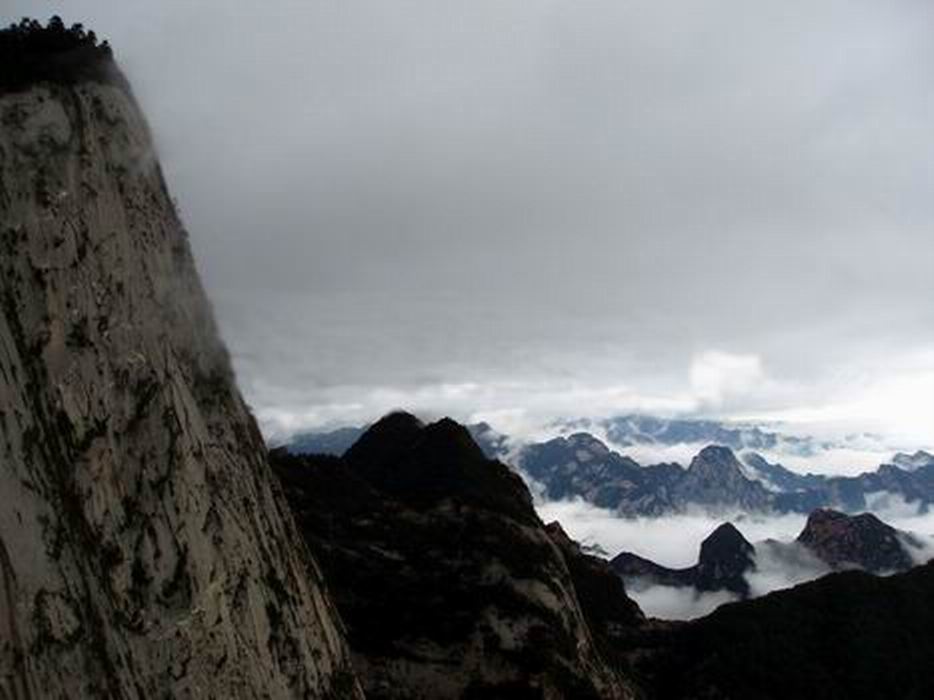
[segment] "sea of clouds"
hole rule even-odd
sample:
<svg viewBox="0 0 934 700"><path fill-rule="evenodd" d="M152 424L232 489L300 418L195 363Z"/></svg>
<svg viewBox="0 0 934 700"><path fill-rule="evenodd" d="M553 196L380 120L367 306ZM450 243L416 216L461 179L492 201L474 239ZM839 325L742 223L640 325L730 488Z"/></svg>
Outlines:
<svg viewBox="0 0 934 700"><path fill-rule="evenodd" d="M579 499L565 501L539 502L536 509L545 522L558 520L571 537L586 545L601 548L610 558L626 550L671 568L687 567L696 563L701 542L726 520L731 521L756 548L756 568L747 577L753 597L809 581L829 573L827 566L793 541L805 526L806 516L798 514L768 515L737 514L717 518L699 511L657 518L623 518ZM737 597L727 592L699 593L693 589L654 585L645 587L630 586L628 592L648 616L665 619L688 620L708 614L724 603L735 601ZM871 500L876 515L892 526L912 534L915 543L906 542L906 548L919 565L934 557L934 513L919 514L917 507L892 494L876 494Z"/></svg>

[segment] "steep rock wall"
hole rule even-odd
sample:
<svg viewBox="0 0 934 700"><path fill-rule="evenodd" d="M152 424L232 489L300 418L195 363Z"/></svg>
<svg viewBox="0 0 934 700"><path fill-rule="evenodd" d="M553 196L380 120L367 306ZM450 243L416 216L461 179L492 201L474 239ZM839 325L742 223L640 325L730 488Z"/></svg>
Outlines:
<svg viewBox="0 0 934 700"><path fill-rule="evenodd" d="M163 181L144 119L121 79L60 84L44 82L24 90L0 92L0 496L0 697L356 697L360 690L351 673L341 629L317 569L301 541L268 468L262 439L240 396L191 257L188 242Z"/></svg>

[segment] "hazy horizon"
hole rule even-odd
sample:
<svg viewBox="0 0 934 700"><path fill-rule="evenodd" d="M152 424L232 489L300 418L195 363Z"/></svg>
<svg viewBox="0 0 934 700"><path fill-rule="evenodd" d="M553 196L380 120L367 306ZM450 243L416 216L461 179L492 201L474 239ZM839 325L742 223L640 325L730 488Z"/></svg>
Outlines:
<svg viewBox="0 0 934 700"><path fill-rule="evenodd" d="M801 434L881 433L888 445L930 448L934 442L934 274L934 130L934 45L929 36L934 6L916 1L789 3L765 6L740 2L524 3L322 2L233 7L219 1L132 6L94 0L13 2L1 19L59 14L109 39L150 121L171 192L177 200L244 391L268 433L362 422L396 407L526 431L559 417L601 417L633 412L776 423Z"/></svg>

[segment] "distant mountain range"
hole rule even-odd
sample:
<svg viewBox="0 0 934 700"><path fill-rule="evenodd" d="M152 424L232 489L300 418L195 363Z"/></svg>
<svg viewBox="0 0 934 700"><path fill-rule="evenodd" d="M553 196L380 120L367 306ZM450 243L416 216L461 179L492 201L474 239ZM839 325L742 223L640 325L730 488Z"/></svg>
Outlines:
<svg viewBox="0 0 934 700"><path fill-rule="evenodd" d="M643 416L628 416L601 421L599 426L615 444L659 444L664 445L712 443L701 449L686 468L675 462L643 465L613 449L590 432L578 432L544 441L519 445L483 422L466 427L487 456L510 462L539 486L544 496L551 500L578 498L626 517L657 516L697 509L712 513L747 512L808 513L819 508L832 508L851 513L871 510L893 495L925 512L934 501L934 455L921 450L911 454L900 453L874 471L850 477L801 474L769 460L755 450L783 449L806 455L828 446L805 437L790 437L752 427L735 427L706 420L666 420ZM297 436L284 447L293 454L342 454L366 429L355 427ZM563 429L576 423L562 423Z"/></svg>
<svg viewBox="0 0 934 700"><path fill-rule="evenodd" d="M606 436L606 442L617 448L651 445L666 446L706 444L722 445L737 451L753 450L810 456L839 445L828 441L818 441L808 436L793 436L763 429L757 426L747 426L700 419L668 419L636 414L603 419L576 419L555 421L550 425L553 435L569 435L575 433L588 433ZM303 454L342 454L362 435L367 426L357 427L343 427L326 431L311 431L295 435L287 444L291 452ZM509 439L484 422L466 425L476 439L480 436L486 436L495 448L503 448ZM477 442L483 447L483 440ZM868 436L850 436L854 438Z"/></svg>
<svg viewBox="0 0 934 700"><path fill-rule="evenodd" d="M608 442L620 448L649 445L715 444L725 446L737 451L744 450L776 451L803 456L815 456L819 451L835 447L835 443L817 440L808 436L796 436L765 430L755 425L741 425L701 419L669 419L645 415L633 414L597 420L585 419L554 422L555 431L561 433L586 432L604 434Z"/></svg>
<svg viewBox="0 0 934 700"><path fill-rule="evenodd" d="M819 509L811 513L803 530L794 542L779 542L771 539L753 546L732 523L723 523L701 543L698 563L688 568L672 569L630 552L624 552L611 559L611 566L625 581L628 588L636 590L653 585L691 587L700 592L728 591L744 598L750 594L748 575L757 569L757 550L769 550L773 557L778 557L793 565L809 556L816 560L815 577L829 572L856 569L876 574L889 574L908 570L917 564L909 548L918 549L923 545L912 534L895 529L868 512L853 516L828 509Z"/></svg>
<svg viewBox="0 0 934 700"><path fill-rule="evenodd" d="M729 447L709 446L702 449L686 468L674 463L644 466L610 449L590 433L577 434L525 446L518 453L517 463L520 469L543 487L547 498L557 500L579 497L600 507L611 509L624 516L658 516L698 508L712 513L735 511L755 512L808 513L819 508L835 508L849 513L870 510L888 496L895 495L925 512L934 500L934 456L924 452L894 457L904 466L893 463L881 465L877 470L852 477L798 474L753 452L744 454L741 461Z"/></svg>

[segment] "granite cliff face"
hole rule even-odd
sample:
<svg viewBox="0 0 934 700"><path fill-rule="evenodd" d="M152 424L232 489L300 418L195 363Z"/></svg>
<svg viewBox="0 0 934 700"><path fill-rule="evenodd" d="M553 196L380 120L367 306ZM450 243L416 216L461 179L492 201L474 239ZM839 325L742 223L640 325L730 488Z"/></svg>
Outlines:
<svg viewBox="0 0 934 700"><path fill-rule="evenodd" d="M105 49L96 50L92 39L50 25L49 30L27 26L16 41L4 34L5 83L0 86L0 494L0 697L358 697L340 626L317 569L299 537L268 466L261 436L237 389L194 265L185 233L166 190L144 119Z"/></svg>

